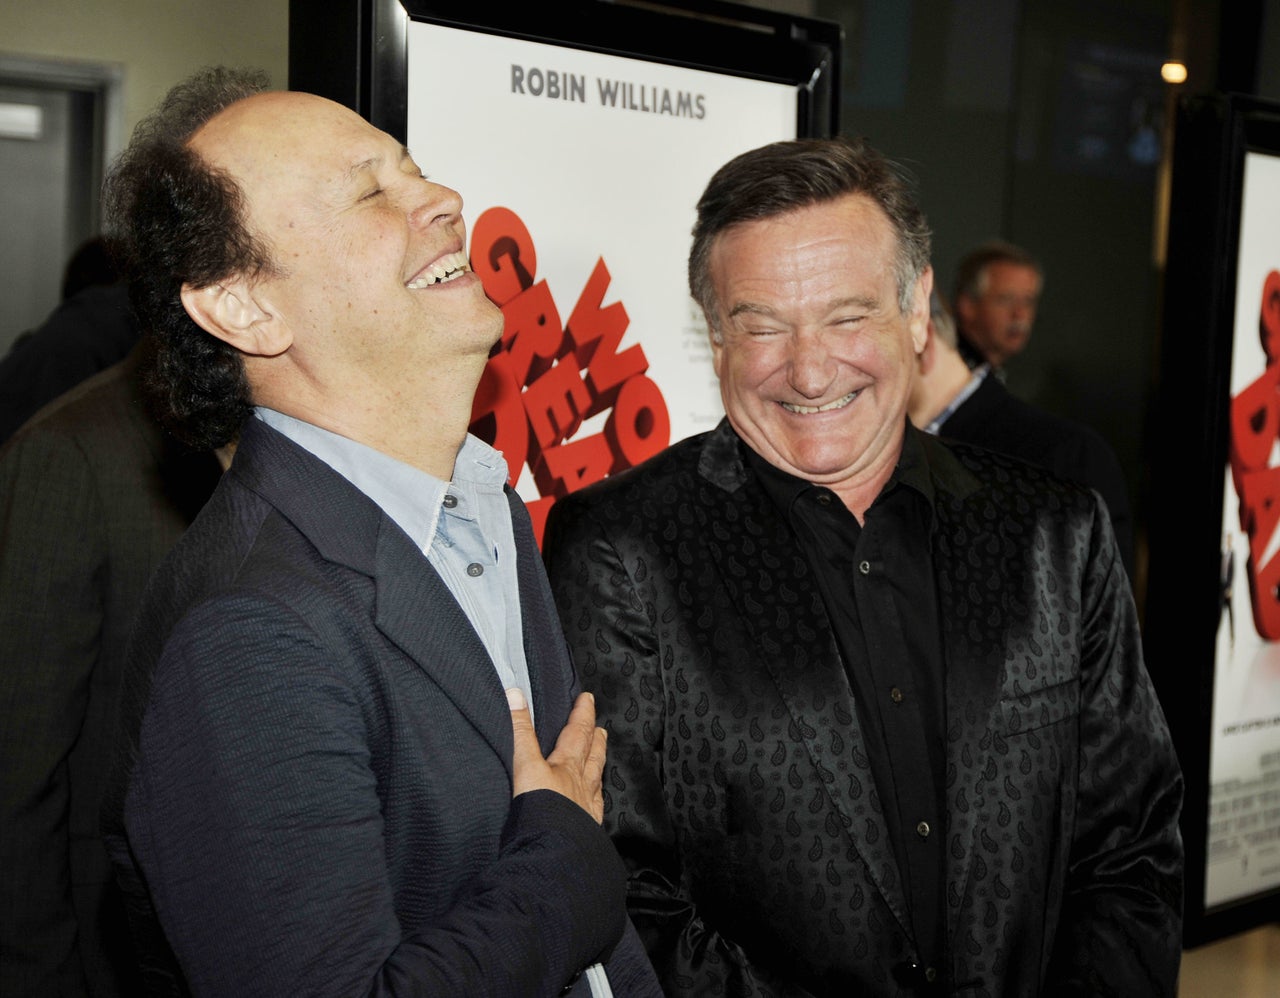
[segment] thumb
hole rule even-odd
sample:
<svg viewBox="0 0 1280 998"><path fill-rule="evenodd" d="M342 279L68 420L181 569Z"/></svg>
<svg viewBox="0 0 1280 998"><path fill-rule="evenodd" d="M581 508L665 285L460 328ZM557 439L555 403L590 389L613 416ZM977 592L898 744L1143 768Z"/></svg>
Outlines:
<svg viewBox="0 0 1280 998"><path fill-rule="evenodd" d="M541 769L545 767L545 761L537 740L525 697L517 687L506 691L513 727L513 744L512 763L513 795L518 795L537 786L537 777Z"/></svg>
<svg viewBox="0 0 1280 998"><path fill-rule="evenodd" d="M517 756L531 745L541 758L541 751L537 744L536 736L525 696L520 688L511 688L506 690L506 694L511 713L516 752Z"/></svg>

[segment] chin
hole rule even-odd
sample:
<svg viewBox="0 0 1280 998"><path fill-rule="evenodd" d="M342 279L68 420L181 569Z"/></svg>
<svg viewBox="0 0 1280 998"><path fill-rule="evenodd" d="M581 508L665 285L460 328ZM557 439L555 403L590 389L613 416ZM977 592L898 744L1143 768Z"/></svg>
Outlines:
<svg viewBox="0 0 1280 998"><path fill-rule="evenodd" d="M791 448L787 456L790 463L800 477L813 481L829 478L839 473L847 464L847 455L834 455L816 448Z"/></svg>

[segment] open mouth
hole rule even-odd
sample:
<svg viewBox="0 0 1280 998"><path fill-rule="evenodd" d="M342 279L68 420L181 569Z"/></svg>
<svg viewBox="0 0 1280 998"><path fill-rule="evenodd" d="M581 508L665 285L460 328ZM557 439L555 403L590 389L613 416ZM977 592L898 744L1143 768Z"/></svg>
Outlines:
<svg viewBox="0 0 1280 998"><path fill-rule="evenodd" d="M846 406L860 394L861 390L857 390L822 406L807 406L784 402L779 403L783 408L790 412L803 415L820 413L837 410Z"/></svg>
<svg viewBox="0 0 1280 998"><path fill-rule="evenodd" d="M409 289L416 290L451 281L470 271L469 263L465 254L459 251L444 255L430 264L405 286Z"/></svg>

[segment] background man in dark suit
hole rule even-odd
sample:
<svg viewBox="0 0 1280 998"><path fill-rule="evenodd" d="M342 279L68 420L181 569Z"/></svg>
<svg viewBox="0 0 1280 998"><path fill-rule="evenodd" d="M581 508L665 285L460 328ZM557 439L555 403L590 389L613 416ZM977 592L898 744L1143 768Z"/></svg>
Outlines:
<svg viewBox="0 0 1280 998"><path fill-rule="evenodd" d="M139 339L139 329L129 306L127 290L120 280L107 241L97 236L79 247L64 269L61 302L37 328L21 335L0 361L0 444L6 440L43 406L95 374L125 359Z"/></svg>
<svg viewBox="0 0 1280 998"><path fill-rule="evenodd" d="M1135 613L1105 511L1095 495L1000 455L940 442L911 428L905 416L915 359L924 344L931 276L927 223L895 169L866 145L815 140L773 144L737 157L714 175L699 204L689 268L691 289L707 315L727 420L630 471L558 500L549 519L544 552L574 657L611 733L605 822L630 868L630 910L669 995L1172 994L1180 953L1180 771L1142 661Z"/></svg>
<svg viewBox="0 0 1280 998"><path fill-rule="evenodd" d="M127 638L148 577L210 495L222 470L214 453L189 451L162 433L143 403L144 343L128 359L93 377L45 408L0 450L0 759L0 993L9 998L88 995L104 998L137 993L136 966L115 881L99 829L99 811L114 739Z"/></svg>
<svg viewBox="0 0 1280 998"><path fill-rule="evenodd" d="M109 179L107 199L127 253L135 308L158 341L172 422L195 442L213 443L239 431L236 458L202 513L155 575L138 618L124 698L125 752L104 804L110 852L122 879L149 992L212 995L657 995L656 981L623 911L624 871L599 823L604 742L589 696L574 697L574 680L523 504L506 489L502 456L466 433L474 390L503 321L467 265L459 195L424 178L405 148L342 106L307 94L262 92L255 81L215 69L176 89L138 132Z"/></svg>
<svg viewBox="0 0 1280 998"><path fill-rule="evenodd" d="M1103 498L1127 573L1132 577L1133 537L1131 509L1122 469L1110 445L1091 427L1040 410L1011 394L984 363L971 370L958 352L956 329L952 318L935 293L932 297L925 347L919 354L907 412L914 425L928 432L1014 456L1048 469L1063 478L1096 489Z"/></svg>

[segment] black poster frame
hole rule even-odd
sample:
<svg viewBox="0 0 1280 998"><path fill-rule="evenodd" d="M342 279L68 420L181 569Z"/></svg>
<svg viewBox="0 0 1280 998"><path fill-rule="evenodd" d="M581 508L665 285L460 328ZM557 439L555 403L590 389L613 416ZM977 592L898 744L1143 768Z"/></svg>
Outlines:
<svg viewBox="0 0 1280 998"><path fill-rule="evenodd" d="M1218 631L1230 593L1223 576L1224 476L1229 457L1229 412L1245 159L1250 151L1280 156L1280 104L1238 95L1217 94L1182 98L1177 111L1157 402L1150 436L1152 511L1149 524L1149 576L1144 623L1145 658L1172 730L1186 784L1181 827L1186 856L1184 944L1191 947L1280 919L1280 886L1224 903L1208 905L1206 895L1211 797L1211 759Z"/></svg>
<svg viewBox="0 0 1280 998"><path fill-rule="evenodd" d="M380 128L404 142L406 133L407 23L414 20L714 72L794 85L797 93L797 136L826 138L838 132L842 31L836 22L763 10L718 0L695 0L678 4L609 2L605 0L568 0L554 4L520 5L479 0L463 5L432 0L343 0L322 4L291 0L289 10L289 88L319 94L348 106Z"/></svg>
<svg viewBox="0 0 1280 998"><path fill-rule="evenodd" d="M687 288L683 265L698 192L715 168L753 143L798 137L829 137L837 132L843 35L838 23L711 0L679 4L575 0L549 5L515 5L485 0L459 5L430 0L341 0L319 5L290 0L290 88L332 98L431 159L431 170L458 178L471 212L467 234L483 233L481 279L509 319L476 394L472 432L504 452L512 485L527 503L537 538L554 499L651 456L673 439L710 428L723 416L706 335ZM615 335L607 349L577 348L565 325L580 303L586 316L611 314L591 328L598 340ZM652 81L703 78L707 92L726 96L707 113L698 84L651 86L635 84L634 72ZM562 95L532 81L558 78L567 66L610 66L603 76L574 72ZM532 266L515 264L515 282L500 280L501 261L523 253ZM513 134L520 134L520 162L508 158ZM644 285L660 269L661 287Z"/></svg>

